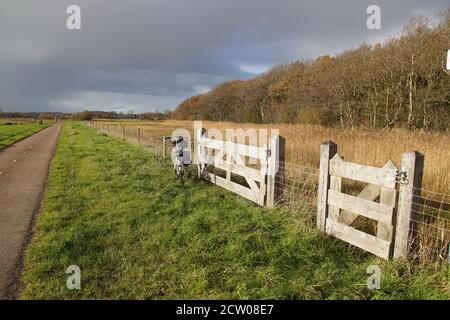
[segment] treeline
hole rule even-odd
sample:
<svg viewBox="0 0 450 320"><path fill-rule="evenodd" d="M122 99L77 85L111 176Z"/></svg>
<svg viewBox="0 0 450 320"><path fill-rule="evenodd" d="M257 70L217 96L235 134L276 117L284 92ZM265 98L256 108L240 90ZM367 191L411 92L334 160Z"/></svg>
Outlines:
<svg viewBox="0 0 450 320"><path fill-rule="evenodd" d="M186 100L175 109L173 117L177 119L198 119L220 121L267 123L277 122L290 123L311 123L333 126L353 127L358 126L383 127L408 127L412 129L422 128L428 130L447 130L450 122L450 74L445 71L446 54L450 47L450 10L447 10L438 23L432 23L428 17L418 17L411 20L399 37L393 38L383 44L370 45L364 44L355 49L349 50L335 57L323 56L313 61L301 61L279 66L260 76L246 81L237 80L224 83L205 94L192 97Z"/></svg>
<svg viewBox="0 0 450 320"><path fill-rule="evenodd" d="M46 112L2 112L0 109L0 118L18 118L41 119L53 119L57 118L61 120L67 119L78 120L83 120L83 121L95 119L135 119L157 121L165 120L171 118L172 111L157 112L135 113L128 112L128 113L104 111L85 111L74 113Z"/></svg>
<svg viewBox="0 0 450 320"><path fill-rule="evenodd" d="M172 114L172 111L166 111L164 112L150 112L139 114L138 115L139 119L146 120L158 121L165 120L170 118Z"/></svg>
<svg viewBox="0 0 450 320"><path fill-rule="evenodd" d="M55 119L56 116L59 119L66 118L70 115L64 113L56 112L1 112L1 109L0 112L0 118L16 118L37 119Z"/></svg>
<svg viewBox="0 0 450 320"><path fill-rule="evenodd" d="M150 112L138 114L133 113L129 112L129 113L116 112L94 111L85 111L71 114L71 120L81 120L104 119L135 119L157 121L164 120L170 118L171 114L171 111L159 112Z"/></svg>

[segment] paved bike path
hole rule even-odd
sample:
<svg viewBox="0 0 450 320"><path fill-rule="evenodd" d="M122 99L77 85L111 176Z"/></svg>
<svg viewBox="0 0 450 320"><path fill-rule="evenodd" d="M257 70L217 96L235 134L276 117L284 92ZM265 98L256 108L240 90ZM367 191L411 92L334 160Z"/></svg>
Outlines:
<svg viewBox="0 0 450 320"><path fill-rule="evenodd" d="M5 149L0 152L0 299L9 299L14 298L18 289L24 249L30 239L34 217L39 210L42 197L44 191L50 163L58 142L61 127L61 123L57 123Z"/></svg>

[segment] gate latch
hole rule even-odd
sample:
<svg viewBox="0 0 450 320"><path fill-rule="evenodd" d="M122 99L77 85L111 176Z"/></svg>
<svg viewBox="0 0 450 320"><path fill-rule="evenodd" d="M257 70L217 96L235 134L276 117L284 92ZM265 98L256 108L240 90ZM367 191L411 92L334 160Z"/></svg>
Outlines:
<svg viewBox="0 0 450 320"><path fill-rule="evenodd" d="M400 169L402 170L396 170L395 175L396 181L400 183L401 184L405 185L409 184L409 182L407 172L405 168Z"/></svg>

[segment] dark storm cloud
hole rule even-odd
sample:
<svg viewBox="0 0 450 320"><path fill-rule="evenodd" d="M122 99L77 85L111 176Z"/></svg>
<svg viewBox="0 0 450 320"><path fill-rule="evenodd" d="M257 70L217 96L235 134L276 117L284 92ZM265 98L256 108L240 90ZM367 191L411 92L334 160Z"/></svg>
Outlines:
<svg viewBox="0 0 450 320"><path fill-rule="evenodd" d="M0 4L0 108L10 110L51 110L74 111L86 108L97 109L146 111L173 107L187 96L202 92L220 82L234 78L247 78L274 65L300 59L309 59L325 53L336 53L365 41L381 40L400 31L402 26L411 17L418 14L434 15L450 7L450 0L440 1L409 0L405 1L344 0L340 1L262 0L154 0L150 1L72 0L42 0L38 1L2 0ZM65 28L66 9L69 4L78 4L82 11L82 30L70 31ZM382 31L369 31L366 27L366 8L371 4L380 5L382 12Z"/></svg>

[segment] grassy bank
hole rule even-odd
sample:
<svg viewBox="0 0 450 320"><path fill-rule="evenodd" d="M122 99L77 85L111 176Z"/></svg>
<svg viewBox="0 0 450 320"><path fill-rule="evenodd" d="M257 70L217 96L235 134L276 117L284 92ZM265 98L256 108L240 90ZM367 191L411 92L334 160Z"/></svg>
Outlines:
<svg viewBox="0 0 450 320"><path fill-rule="evenodd" d="M183 185L175 180L169 164L153 156L141 147L107 137L78 123L65 123L59 146L52 164L49 182L33 239L26 253L22 299L106 298L111 299L227 298L246 299L250 298L301 299L403 299L450 298L450 294L443 291L446 286L446 270L416 270L404 263L382 261L316 231L309 215L296 212L263 209L238 196L199 180L192 174ZM66 288L66 267L77 264L81 270L82 289L71 291ZM369 290L366 285L368 265L380 265L382 275L381 290Z"/></svg>
<svg viewBox="0 0 450 320"><path fill-rule="evenodd" d="M0 150L28 136L49 126L49 123L44 123L40 124L37 122L32 122L10 121L0 119Z"/></svg>

